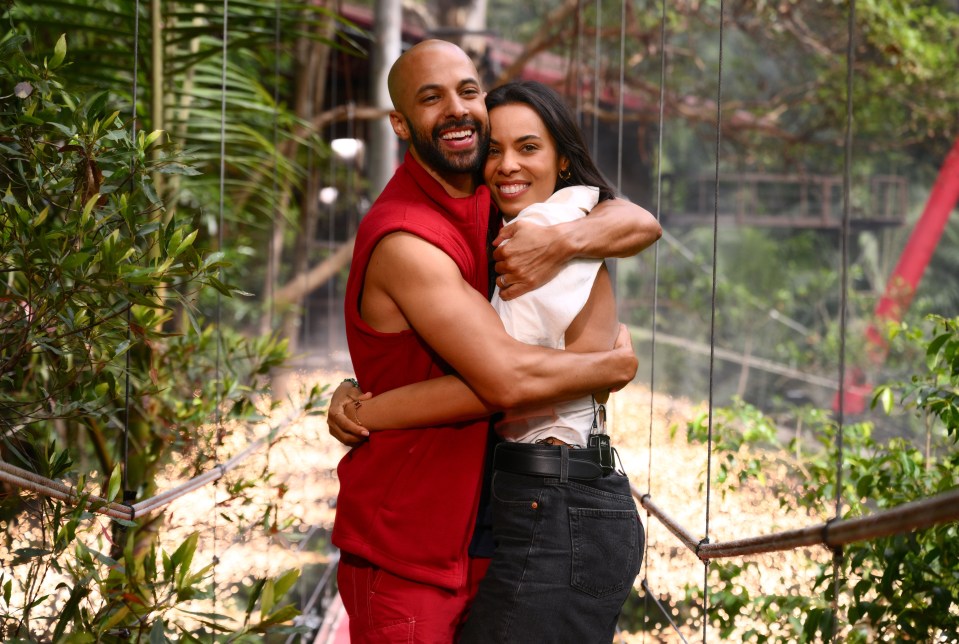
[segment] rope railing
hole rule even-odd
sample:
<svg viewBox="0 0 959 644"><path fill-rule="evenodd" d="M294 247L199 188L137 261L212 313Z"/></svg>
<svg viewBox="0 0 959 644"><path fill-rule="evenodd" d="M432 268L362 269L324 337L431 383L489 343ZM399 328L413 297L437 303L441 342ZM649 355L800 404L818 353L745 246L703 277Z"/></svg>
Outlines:
<svg viewBox="0 0 959 644"><path fill-rule="evenodd" d="M644 596L652 600L674 631L684 644L688 644L688 641L678 627L670 614L669 610L664 606L650 587L647 580L643 579L641 586L644 591Z"/></svg>
<svg viewBox="0 0 959 644"><path fill-rule="evenodd" d="M653 502L650 495L641 493L632 482L630 485L633 495L648 512L655 517L675 536L688 548L695 552L697 545L699 541L693 535Z"/></svg>
<svg viewBox="0 0 959 644"><path fill-rule="evenodd" d="M132 521L155 511L191 492L221 478L251 455L274 441L297 418L297 414L291 414L282 420L266 434L226 461L215 465L209 470L175 487L132 505L117 503L97 495L80 493L74 488L61 482L53 480L0 460L0 481L46 496L67 502L82 504L92 511L112 518Z"/></svg>
<svg viewBox="0 0 959 644"><path fill-rule="evenodd" d="M648 494L644 494L631 485L633 496L650 515L655 517L689 549L703 561L715 559L762 554L818 545L834 548L850 543L885 537L952 522L959 521L959 488L876 512L868 516L849 519L833 520L808 527L723 542L702 543L654 503Z"/></svg>
<svg viewBox="0 0 959 644"><path fill-rule="evenodd" d="M41 476L29 471L0 460L0 480L30 491L63 501L74 502L83 501L90 506L93 511L118 519L133 519L132 508L122 504L111 502L104 498L93 494L81 495L73 488L67 485Z"/></svg>

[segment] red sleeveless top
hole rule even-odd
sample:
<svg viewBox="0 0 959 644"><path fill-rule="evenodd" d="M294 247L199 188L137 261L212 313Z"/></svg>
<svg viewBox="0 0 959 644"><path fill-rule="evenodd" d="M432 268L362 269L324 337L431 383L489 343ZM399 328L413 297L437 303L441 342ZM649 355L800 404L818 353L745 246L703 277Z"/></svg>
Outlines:
<svg viewBox="0 0 959 644"><path fill-rule="evenodd" d="M373 432L366 442L350 450L337 466L340 485L332 542L342 550L364 558L394 574L425 583L453 589L465 584L468 546L472 534L481 487L488 422L486 418L450 426ZM367 266L375 245L386 235L401 230L418 236L446 252L472 287L485 296L487 292L486 234L489 222L490 200L489 190L482 185L471 198L453 198L409 153L359 226L345 298L346 333L354 370L362 388L375 394L452 372L413 329L397 333L379 333L360 318L359 305Z"/></svg>

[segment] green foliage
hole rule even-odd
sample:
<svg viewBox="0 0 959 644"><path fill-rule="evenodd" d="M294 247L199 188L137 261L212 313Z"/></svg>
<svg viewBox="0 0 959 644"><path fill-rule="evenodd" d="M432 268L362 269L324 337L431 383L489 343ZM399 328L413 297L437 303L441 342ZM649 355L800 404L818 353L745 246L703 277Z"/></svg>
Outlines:
<svg viewBox="0 0 959 644"><path fill-rule="evenodd" d="M5 636L28 642L40 634L55 641L126 641L131 633L157 641L197 641L215 634L229 640L276 628L293 617L296 610L279 604L294 572L268 582L273 593L259 617L241 626L220 615L191 615L188 602L212 595L210 565L193 569L198 535L192 536L169 555L157 549L162 514L133 522L113 519L107 531L86 506L89 484L111 499L131 491L140 499L155 492L157 473L178 458L184 475L206 470L226 422L260 419L268 373L286 358L286 344L268 336L252 339L208 324L197 303L205 289L233 298L238 291L222 279L226 258L199 243L196 219L167 214L154 188L154 177L196 173L176 155L166 133L135 131L107 91L74 95L55 71L69 66L68 37L59 38L52 54L35 64L22 51L26 40L11 30L0 41L0 155L0 374L0 458L50 479L77 479L82 501L74 507L49 498L31 499L25 492L6 496L0 505L4 544L13 554L1 578L0 628ZM104 476L88 483L82 474L92 469ZM235 495L242 496L247 485L234 481ZM63 580L54 590L45 581L52 577Z"/></svg>
<svg viewBox="0 0 959 644"><path fill-rule="evenodd" d="M951 319L932 314L934 338L929 342L925 352L925 361L927 373L913 376L909 382L878 387L874 393L873 406L880 405L888 415L893 411L896 389L900 392L899 403L906 408L924 411L936 417L954 439L959 440L959 318ZM893 338L901 333L911 333L908 325L901 325L890 331Z"/></svg>
<svg viewBox="0 0 959 644"><path fill-rule="evenodd" d="M832 610L833 568L830 563L810 564L816 571L810 589L793 580L782 579L787 592L750 597L742 576L750 564L721 561L711 563L710 620L723 639L733 638L745 641L804 642L828 639L835 618L840 639L850 642L895 641L955 641L959 634L959 527L954 523L847 545L842 558L838 617ZM927 335L901 326L893 332L925 349L925 369L907 381L878 387L873 401L891 414L900 413L894 402L928 420L930 429L926 446L917 446L902 436L877 441L871 423L853 423L843 427L843 518L859 517L955 489L959 482L959 416L956 412L956 393L959 387L959 318L930 317L931 333ZM716 483L720 491L748 488L775 492L785 510L822 521L829 516L836 490L836 424L825 411L808 409L802 414L806 435L814 437L816 448L798 434L787 448L776 436L783 429L756 408L737 400L732 407L714 410L713 440ZM687 426L690 441L706 440L709 419L702 413ZM687 600L701 602L702 589L688 588ZM741 629L735 622L738 616L747 616L750 626ZM773 472L786 472L785 476L766 477Z"/></svg>

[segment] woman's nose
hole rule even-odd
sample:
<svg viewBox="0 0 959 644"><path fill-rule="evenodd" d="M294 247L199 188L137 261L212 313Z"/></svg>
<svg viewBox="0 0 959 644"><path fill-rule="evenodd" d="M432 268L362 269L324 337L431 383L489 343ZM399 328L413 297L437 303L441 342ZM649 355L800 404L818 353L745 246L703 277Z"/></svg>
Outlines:
<svg viewBox="0 0 959 644"><path fill-rule="evenodd" d="M507 151L502 154L500 162L497 170L503 174L510 174L517 171L520 167L518 161L513 153Z"/></svg>

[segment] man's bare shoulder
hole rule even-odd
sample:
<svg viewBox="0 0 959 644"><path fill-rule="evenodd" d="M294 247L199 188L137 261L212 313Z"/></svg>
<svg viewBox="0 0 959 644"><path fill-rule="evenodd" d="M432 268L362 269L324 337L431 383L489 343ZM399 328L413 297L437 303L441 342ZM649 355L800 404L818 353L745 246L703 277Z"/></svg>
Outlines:
<svg viewBox="0 0 959 644"><path fill-rule="evenodd" d="M455 268L455 264L447 253L429 241L412 233L405 231L397 231L385 235L377 244L372 253L369 270L390 270L398 269L409 270L428 269L432 271L447 263Z"/></svg>
<svg viewBox="0 0 959 644"><path fill-rule="evenodd" d="M379 241L371 256L366 275L361 305L362 318L375 329L385 332L396 332L416 325L413 318L418 318L417 313L436 308L437 302L446 301L462 292L470 290L454 261L443 250L424 239L408 232L402 231L388 234Z"/></svg>

